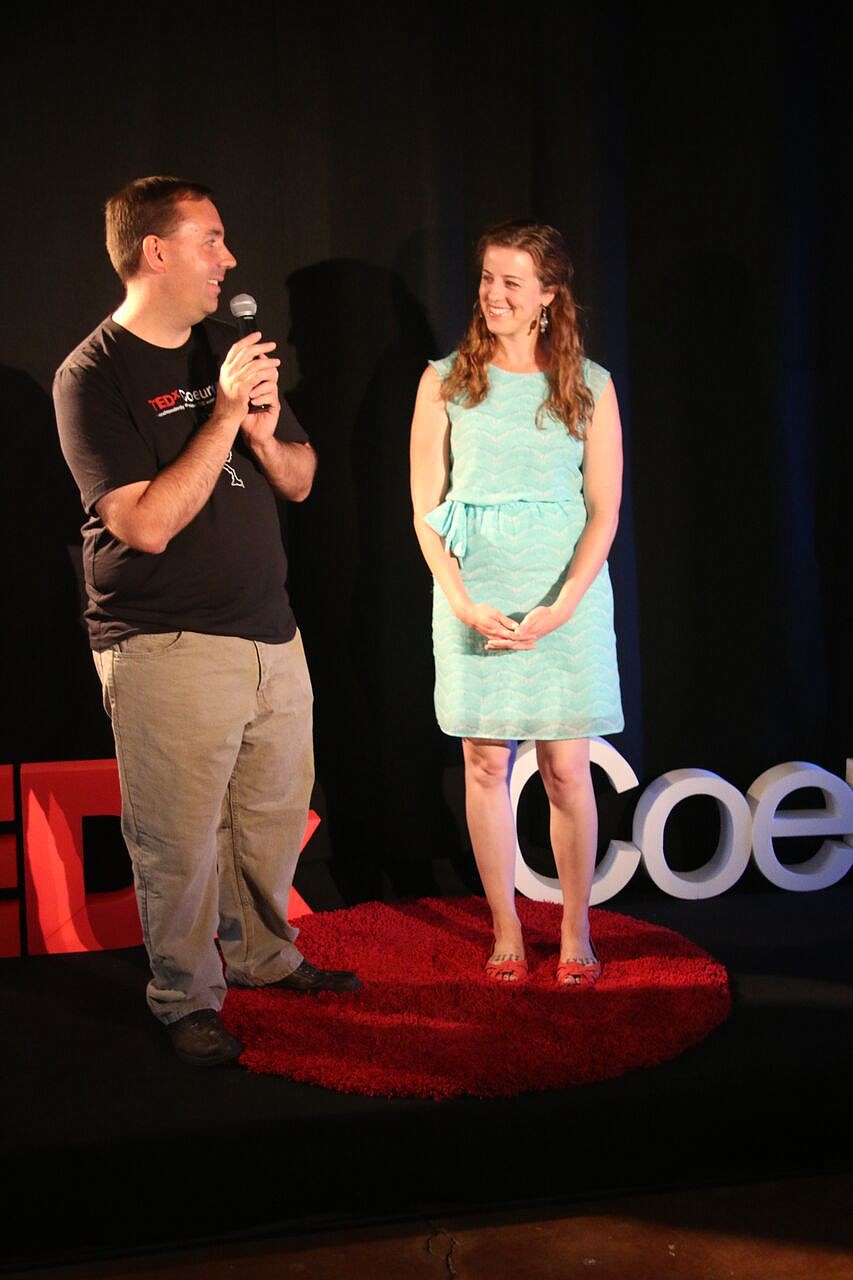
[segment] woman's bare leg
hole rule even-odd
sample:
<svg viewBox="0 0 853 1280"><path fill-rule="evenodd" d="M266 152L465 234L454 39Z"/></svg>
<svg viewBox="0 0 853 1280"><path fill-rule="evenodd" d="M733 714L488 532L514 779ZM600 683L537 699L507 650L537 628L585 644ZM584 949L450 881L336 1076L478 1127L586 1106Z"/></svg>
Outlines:
<svg viewBox="0 0 853 1280"><path fill-rule="evenodd" d="M552 847L563 895L563 916L561 932L561 961L594 957L590 946L588 911L597 845L597 811L589 764L589 744L587 739L539 741L536 745L539 768L550 804L550 831Z"/></svg>
<svg viewBox="0 0 853 1280"><path fill-rule="evenodd" d="M466 788L466 816L475 859L492 916L495 941L493 957L524 956L522 931L515 904L515 867L516 829L509 797L509 780L515 755L515 743L477 739L463 739Z"/></svg>

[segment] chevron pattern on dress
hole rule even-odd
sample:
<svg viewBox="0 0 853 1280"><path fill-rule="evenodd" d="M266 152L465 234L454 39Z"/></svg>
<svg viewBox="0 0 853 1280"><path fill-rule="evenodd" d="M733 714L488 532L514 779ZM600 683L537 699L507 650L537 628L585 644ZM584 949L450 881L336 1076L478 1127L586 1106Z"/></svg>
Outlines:
<svg viewBox="0 0 853 1280"><path fill-rule="evenodd" d="M474 603L487 603L520 621L535 606L555 601L587 517L583 496L583 443L569 436L564 425L547 419L538 427L535 416L548 388L543 374L513 374L490 367L490 391L484 403L471 409L451 403L451 481L446 503L432 513L431 524L446 536L452 518L458 543L465 547L459 566L468 592ZM613 598L606 564L566 625L540 640L533 651L487 651L483 637L457 620L438 586L434 591L433 638L436 663L436 712L441 729L454 736L561 739L616 732L623 726L613 623ZM587 381L596 397L608 379L607 371L587 361ZM443 375L448 366L443 360L435 365Z"/></svg>

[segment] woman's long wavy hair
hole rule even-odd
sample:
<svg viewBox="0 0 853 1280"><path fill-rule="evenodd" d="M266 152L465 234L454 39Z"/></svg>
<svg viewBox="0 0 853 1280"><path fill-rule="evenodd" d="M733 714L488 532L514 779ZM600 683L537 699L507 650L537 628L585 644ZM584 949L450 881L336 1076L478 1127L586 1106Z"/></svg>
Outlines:
<svg viewBox="0 0 853 1280"><path fill-rule="evenodd" d="M548 308L549 324L547 334L538 338L548 354L546 375L550 392L536 415L540 426L544 415L563 422L571 436L581 440L593 413L594 403L583 376L583 346L575 301L571 289L573 269L562 234L551 226L523 220L502 223L486 231L477 244L477 260L481 270L486 249L493 246L522 250L530 254L541 286L555 295ZM457 399L471 408L482 402L488 393L488 367L493 355L496 339L489 331L478 300L467 332L459 345L456 360L441 385L445 400Z"/></svg>

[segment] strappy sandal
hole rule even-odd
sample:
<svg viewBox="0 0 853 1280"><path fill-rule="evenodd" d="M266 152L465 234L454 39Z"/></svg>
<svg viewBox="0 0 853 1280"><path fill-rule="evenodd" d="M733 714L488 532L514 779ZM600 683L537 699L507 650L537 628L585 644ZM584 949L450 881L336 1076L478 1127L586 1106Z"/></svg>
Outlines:
<svg viewBox="0 0 853 1280"><path fill-rule="evenodd" d="M485 972L488 979L494 982L509 984L524 982L528 976L528 965L525 958L516 954L500 954L489 959L485 966Z"/></svg>
<svg viewBox="0 0 853 1280"><path fill-rule="evenodd" d="M590 986L594 985L601 976L602 966L591 943L592 957L574 957L558 963L556 974L557 985L561 987Z"/></svg>

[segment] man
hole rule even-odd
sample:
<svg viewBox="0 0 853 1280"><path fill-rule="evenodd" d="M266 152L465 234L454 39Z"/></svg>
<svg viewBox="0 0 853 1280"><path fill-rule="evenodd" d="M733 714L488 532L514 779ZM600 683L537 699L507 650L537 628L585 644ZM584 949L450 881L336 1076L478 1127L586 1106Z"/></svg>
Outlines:
<svg viewBox="0 0 853 1280"><path fill-rule="evenodd" d="M275 496L301 502L310 492L317 461L307 437L278 393L278 359L258 332L234 341L234 329L213 320L225 274L236 264L208 188L178 179L155 177L134 181L106 203L107 249L127 292L123 303L64 361L55 378L54 395L62 449L79 487L87 519L83 528L88 628L116 744L122 795L122 830L131 855L141 920L152 971L147 1002L167 1028L179 1058L198 1066L231 1062L243 1049L218 1018L227 985L279 987L301 992L355 990L361 984L352 972L318 970L301 957L286 912L313 781L310 679L288 597Z"/></svg>

